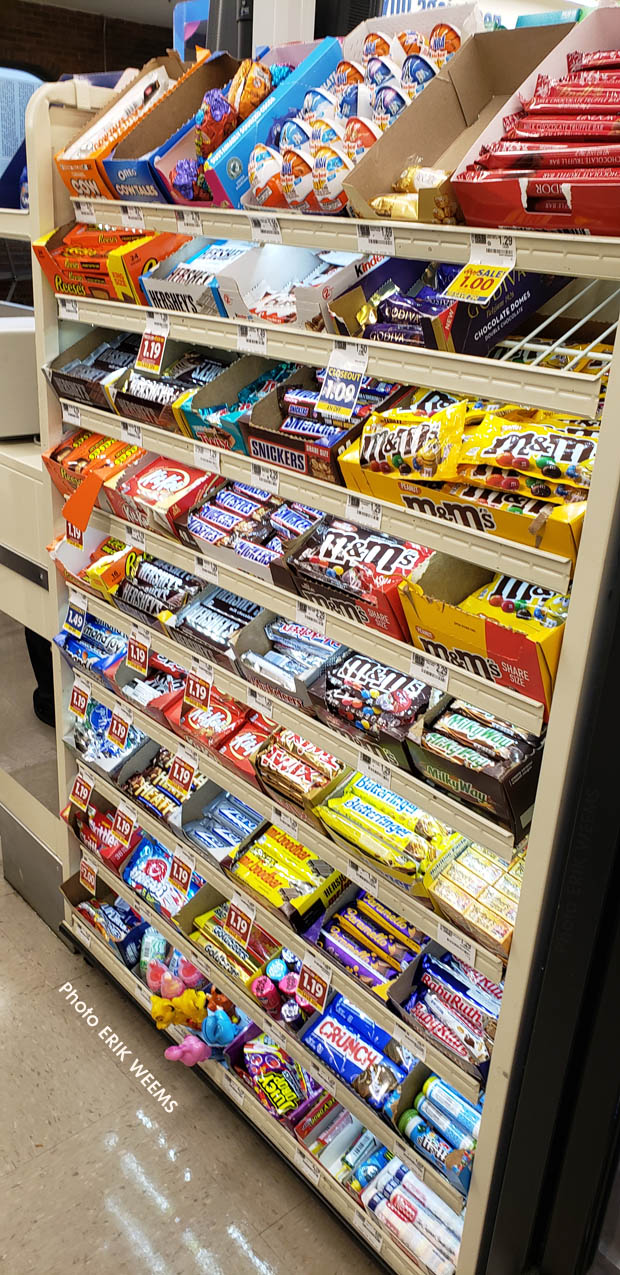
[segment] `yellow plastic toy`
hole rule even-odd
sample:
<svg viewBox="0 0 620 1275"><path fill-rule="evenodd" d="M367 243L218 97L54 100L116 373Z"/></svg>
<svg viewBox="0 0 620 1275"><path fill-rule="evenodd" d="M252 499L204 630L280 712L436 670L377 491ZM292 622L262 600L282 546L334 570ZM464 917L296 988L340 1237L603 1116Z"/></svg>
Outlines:
<svg viewBox="0 0 620 1275"><path fill-rule="evenodd" d="M181 995L170 999L166 999L155 995L151 996L151 1014L158 1029L162 1030L173 1024L189 1026L199 1026L208 1013L207 1004L208 997L205 992L186 988Z"/></svg>

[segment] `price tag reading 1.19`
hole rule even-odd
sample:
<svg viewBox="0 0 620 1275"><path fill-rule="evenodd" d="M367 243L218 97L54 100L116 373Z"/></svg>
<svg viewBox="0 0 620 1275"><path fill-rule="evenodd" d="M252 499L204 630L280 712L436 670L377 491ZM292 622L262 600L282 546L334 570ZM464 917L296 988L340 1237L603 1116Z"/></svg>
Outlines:
<svg viewBox="0 0 620 1275"><path fill-rule="evenodd" d="M159 374L161 370L167 338L169 333L170 323L167 315L153 310L148 316L135 364L136 370Z"/></svg>
<svg viewBox="0 0 620 1275"><path fill-rule="evenodd" d="M113 834L123 846L128 847L135 827L135 818L132 808L121 802L117 808L114 818L112 830Z"/></svg>
<svg viewBox="0 0 620 1275"><path fill-rule="evenodd" d="M170 871L170 880L183 894L187 894L195 866L195 857L185 847L178 844L172 860Z"/></svg>
<svg viewBox="0 0 620 1275"><path fill-rule="evenodd" d="M94 783L90 777L86 777L82 772L78 772L75 778L70 795L70 802L83 812L87 811Z"/></svg>
<svg viewBox="0 0 620 1275"><path fill-rule="evenodd" d="M179 749L171 762L168 778L169 784L177 794L185 798L189 795L198 766L198 760L185 749Z"/></svg>
<svg viewBox="0 0 620 1275"><path fill-rule="evenodd" d="M69 709L75 716L79 720L84 720L86 716L88 704L90 699L90 689L89 684L78 677L75 677L72 689L69 705Z"/></svg>
<svg viewBox="0 0 620 1275"><path fill-rule="evenodd" d="M118 748L122 751L126 747L129 730L133 723L133 716L131 708L127 705L120 703L114 707L106 732L106 739L108 743Z"/></svg>
<svg viewBox="0 0 620 1275"><path fill-rule="evenodd" d="M255 907L247 900L235 892L229 905L224 927L229 930L243 947L247 947L255 917Z"/></svg>
<svg viewBox="0 0 620 1275"><path fill-rule="evenodd" d="M139 630L135 629L131 634L128 641L128 648L126 658L126 666L134 671L146 676L148 669L150 645L150 636L147 631Z"/></svg>
<svg viewBox="0 0 620 1275"><path fill-rule="evenodd" d="M209 708L211 690L213 681L213 669L206 666L197 665L188 672L184 692L184 703L188 705L190 709L196 708L205 710Z"/></svg>
<svg viewBox="0 0 620 1275"><path fill-rule="evenodd" d="M66 522L66 539L67 543L74 547L81 549L83 548L83 531L68 519Z"/></svg>
<svg viewBox="0 0 620 1275"><path fill-rule="evenodd" d="M328 997L331 980L331 970L328 964L313 953L307 953L305 957L300 971L298 988L300 996L307 1000L316 1010L323 1011Z"/></svg>

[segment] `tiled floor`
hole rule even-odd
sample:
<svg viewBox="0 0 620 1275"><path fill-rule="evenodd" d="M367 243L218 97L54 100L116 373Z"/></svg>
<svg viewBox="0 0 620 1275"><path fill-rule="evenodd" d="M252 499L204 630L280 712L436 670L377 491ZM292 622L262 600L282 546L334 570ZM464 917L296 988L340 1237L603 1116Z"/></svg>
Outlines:
<svg viewBox="0 0 620 1275"><path fill-rule="evenodd" d="M184 1067L163 1059L164 1042L106 976L69 951L0 876L0 912L2 1032L0 1036L0 1091L3 1116L0 1127L0 1266L10 1275L67 1275L91 1269L99 1275L347 1275L378 1275L378 1266L235 1110ZM177 1100L177 1109L168 1116L131 1073L127 1062L117 1059L58 991L69 980L103 1024L108 1024Z"/></svg>

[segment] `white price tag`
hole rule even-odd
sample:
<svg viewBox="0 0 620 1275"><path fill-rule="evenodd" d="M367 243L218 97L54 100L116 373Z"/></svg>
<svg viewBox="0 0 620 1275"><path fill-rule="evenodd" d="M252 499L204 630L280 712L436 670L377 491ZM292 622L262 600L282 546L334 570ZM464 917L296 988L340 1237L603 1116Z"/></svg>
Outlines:
<svg viewBox="0 0 620 1275"><path fill-rule="evenodd" d="M326 618L325 613L322 608L299 600L296 605L296 622L312 629L316 632L324 636L326 627Z"/></svg>
<svg viewBox="0 0 620 1275"><path fill-rule="evenodd" d="M177 229L180 233L196 234L201 232L201 224L200 213L195 209L180 207L176 207L175 214Z"/></svg>
<svg viewBox="0 0 620 1275"><path fill-rule="evenodd" d="M73 591L70 587L69 592L69 600L66 617L63 626L63 628L74 636L80 638L86 621L87 607L87 600L84 594Z"/></svg>
<svg viewBox="0 0 620 1275"><path fill-rule="evenodd" d="M475 965L476 949L476 944L459 931L442 921L437 922L437 942L441 943L451 952L466 963L473 967Z"/></svg>
<svg viewBox="0 0 620 1275"><path fill-rule="evenodd" d="M416 650L411 654L410 669L410 675L444 692L448 689L450 670L449 666L438 661L422 652Z"/></svg>
<svg viewBox="0 0 620 1275"><path fill-rule="evenodd" d="M500 265L513 269L516 262L516 240L513 235L501 233L488 233L472 232L471 241L470 262L485 265Z"/></svg>
<svg viewBox="0 0 620 1275"><path fill-rule="evenodd" d="M267 356L267 331L263 328L239 323L237 335L237 351L243 353L258 354L256 355Z"/></svg>
<svg viewBox="0 0 620 1275"><path fill-rule="evenodd" d="M376 530L381 530L382 512L382 507L379 501L373 500L350 493L347 496L345 517L349 520L362 524Z"/></svg>
<svg viewBox="0 0 620 1275"><path fill-rule="evenodd" d="M84 200L75 200L74 205L75 217L76 221L85 224L96 224L96 217L93 202Z"/></svg>
<svg viewBox="0 0 620 1275"><path fill-rule="evenodd" d="M275 495L279 495L279 472L277 468L273 467L265 466L257 462L251 462L251 473L252 483L269 492Z"/></svg>
<svg viewBox="0 0 620 1275"><path fill-rule="evenodd" d="M194 444L194 464L200 469L211 473L220 474L221 466L221 450L208 444L198 442Z"/></svg>
<svg viewBox="0 0 620 1275"><path fill-rule="evenodd" d="M378 222L367 224L358 224L357 229L357 239L358 251L366 253L377 251L386 255L395 255L394 229L390 226Z"/></svg>
<svg viewBox="0 0 620 1275"><path fill-rule="evenodd" d="M73 428L79 428L81 423L81 416L79 404L72 402L62 402L61 408L62 416L62 424L67 425Z"/></svg>
<svg viewBox="0 0 620 1275"><path fill-rule="evenodd" d="M194 561L194 570L196 575L207 583L217 586L219 583L219 573L217 563L212 562L196 554Z"/></svg>
<svg viewBox="0 0 620 1275"><path fill-rule="evenodd" d="M84 925L74 918L73 921L73 928L79 940L86 948L90 949L92 935Z"/></svg>
<svg viewBox="0 0 620 1275"><path fill-rule="evenodd" d="M223 1090L241 1107L243 1107L245 1098L245 1092L242 1086L235 1076L230 1071L222 1071L221 1079Z"/></svg>
<svg viewBox="0 0 620 1275"><path fill-rule="evenodd" d="M120 428L121 436L125 442L138 447L142 447L142 430L141 425L136 422L123 419L120 422Z"/></svg>
<svg viewBox="0 0 620 1275"><path fill-rule="evenodd" d="M389 787L392 780L392 767L390 763L366 750L359 749L357 767L373 779L380 783Z"/></svg>
<svg viewBox="0 0 620 1275"><path fill-rule="evenodd" d="M272 819L275 824L295 839L299 840L299 826L297 817L281 806L274 804L272 807Z"/></svg>
<svg viewBox="0 0 620 1275"><path fill-rule="evenodd" d="M78 320L78 301L74 298L60 296L57 298L58 308L58 315L60 319L74 320Z"/></svg>
<svg viewBox="0 0 620 1275"><path fill-rule="evenodd" d="M336 340L333 346L332 353L328 364L334 367L351 369L357 372L365 373L367 369L369 353L367 342Z"/></svg>
<svg viewBox="0 0 620 1275"><path fill-rule="evenodd" d="M137 979L135 979L134 988L135 999L140 1003L141 1003L150 1011L152 994L148 987Z"/></svg>
<svg viewBox="0 0 620 1275"><path fill-rule="evenodd" d="M383 1242L383 1234L379 1225L358 1208L352 1218L354 1227L360 1234L365 1241L378 1253L381 1251Z"/></svg>
<svg viewBox="0 0 620 1275"><path fill-rule="evenodd" d="M248 686L246 690L246 701L248 705L272 718L274 709L273 701L271 697L261 692L253 686Z"/></svg>
<svg viewBox="0 0 620 1275"><path fill-rule="evenodd" d="M146 230L144 215L140 207L132 204L121 204L121 219L123 228L128 229L135 229L141 231Z"/></svg>
<svg viewBox="0 0 620 1275"><path fill-rule="evenodd" d="M139 551L145 551L146 547L146 535L144 529L136 526L132 523L124 523L123 538L126 544Z"/></svg>
<svg viewBox="0 0 620 1275"><path fill-rule="evenodd" d="M299 1169L301 1173L311 1181L315 1187L318 1186L321 1175L321 1169L318 1162L300 1146L295 1149L294 1161L294 1165Z"/></svg>
<svg viewBox="0 0 620 1275"><path fill-rule="evenodd" d="M264 1029L266 1033L278 1047L287 1050L287 1044L291 1042L289 1036L282 1024L275 1022L266 1016L264 1020Z"/></svg>
<svg viewBox="0 0 620 1275"><path fill-rule="evenodd" d="M282 243L282 234L278 218L274 216L252 214L249 217L253 242L280 244Z"/></svg>
<svg viewBox="0 0 620 1275"><path fill-rule="evenodd" d="M319 1062L314 1060L308 1063L308 1068L322 1086L331 1096L335 1097L336 1093L336 1077L329 1069Z"/></svg>
<svg viewBox="0 0 620 1275"><path fill-rule="evenodd" d="M379 890L379 879L378 875L372 872L367 868L353 860L348 860L346 871L346 875L357 884L374 895L378 894Z"/></svg>
<svg viewBox="0 0 620 1275"><path fill-rule="evenodd" d="M414 1054L422 1064L426 1061L426 1042L419 1034L411 1029L406 1027L402 1024L396 1023L392 1031L392 1036L395 1041Z"/></svg>

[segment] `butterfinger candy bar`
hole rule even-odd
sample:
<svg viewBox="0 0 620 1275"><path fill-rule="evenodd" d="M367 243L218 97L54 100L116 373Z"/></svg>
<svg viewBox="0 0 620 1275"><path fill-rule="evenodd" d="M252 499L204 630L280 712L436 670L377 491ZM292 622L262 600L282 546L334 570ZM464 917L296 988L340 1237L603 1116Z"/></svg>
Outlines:
<svg viewBox="0 0 620 1275"><path fill-rule="evenodd" d="M620 166L620 144L554 143L543 145L539 142L532 141L528 142L505 139L482 146L478 160L483 167L491 170L498 169L545 169L607 168Z"/></svg>
<svg viewBox="0 0 620 1275"><path fill-rule="evenodd" d="M347 785L347 795L354 795L372 804L379 810L387 814L403 827L428 840L447 836L447 830L445 826L404 798L365 775L357 774Z"/></svg>
<svg viewBox="0 0 620 1275"><path fill-rule="evenodd" d="M429 847L425 839L418 836L385 813L356 796L331 799L328 803L330 808L340 812L362 827L382 837L392 846L421 861L428 857Z"/></svg>
<svg viewBox="0 0 620 1275"><path fill-rule="evenodd" d="M550 115L530 115L525 112L504 117L503 124L506 139L534 140L538 139L569 140L573 141L590 139L613 138L620 140L620 117L615 114L599 115L583 114L576 117L565 117Z"/></svg>
<svg viewBox="0 0 620 1275"><path fill-rule="evenodd" d="M289 729L284 729L279 732L278 739L281 744L286 750L302 760L310 763L328 779L334 778L342 769L342 763L335 757Z"/></svg>
<svg viewBox="0 0 620 1275"><path fill-rule="evenodd" d="M389 844L379 835L359 825L331 802L319 808L318 813L322 821L369 857L379 866L397 880L410 884L420 873L420 863L407 853Z"/></svg>
<svg viewBox="0 0 620 1275"><path fill-rule="evenodd" d="M525 754L518 746L513 737L496 728L485 725L453 711L446 711L434 720L434 730L462 744L472 747L494 759L500 760L511 764L523 761Z"/></svg>

